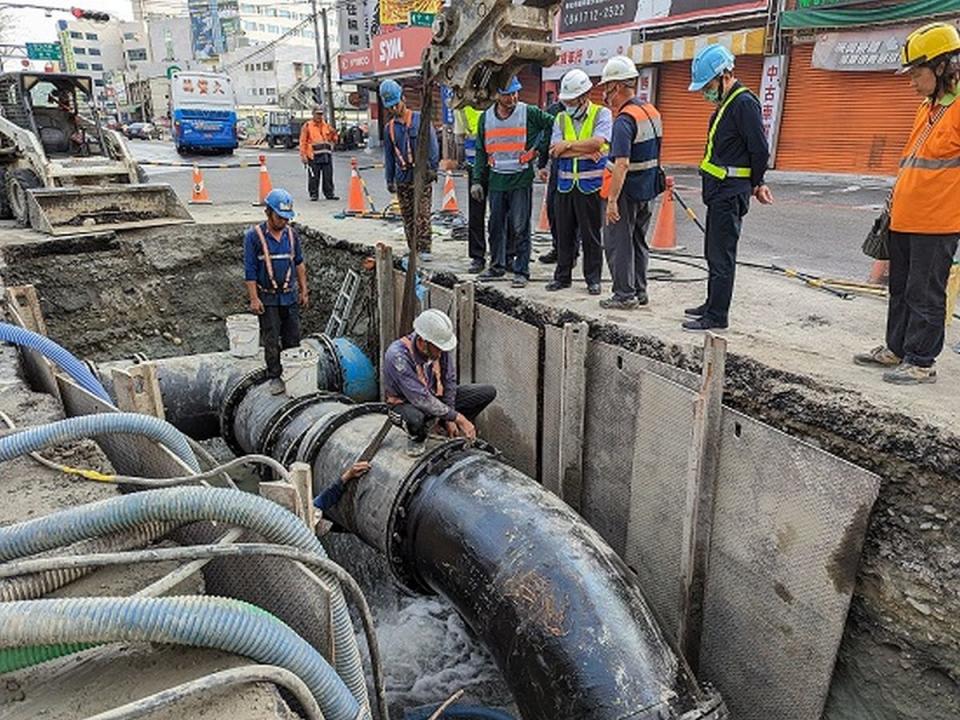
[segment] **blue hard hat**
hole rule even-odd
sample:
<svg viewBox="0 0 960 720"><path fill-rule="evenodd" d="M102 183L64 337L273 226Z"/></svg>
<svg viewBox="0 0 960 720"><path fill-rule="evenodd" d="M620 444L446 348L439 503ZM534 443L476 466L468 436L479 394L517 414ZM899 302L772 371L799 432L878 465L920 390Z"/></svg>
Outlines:
<svg viewBox="0 0 960 720"><path fill-rule="evenodd" d="M290 193L284 189L280 188L272 189L267 195L264 200L264 204L279 216L288 220L292 220L295 216L293 208L293 199Z"/></svg>
<svg viewBox="0 0 960 720"><path fill-rule="evenodd" d="M689 87L689 91L693 92L702 90L709 82L727 70L733 70L735 63L734 55L725 46L718 44L711 44L699 51L692 61L691 73L692 81Z"/></svg>
<svg viewBox="0 0 960 720"><path fill-rule="evenodd" d="M518 92L522 87L521 83L519 81L516 77L512 77L511 81L507 87L499 89L499 94L510 94Z"/></svg>
<svg viewBox="0 0 960 720"><path fill-rule="evenodd" d="M402 96L402 88L396 81L388 79L382 82L379 87L379 93L385 108L390 108L394 107L401 102Z"/></svg>

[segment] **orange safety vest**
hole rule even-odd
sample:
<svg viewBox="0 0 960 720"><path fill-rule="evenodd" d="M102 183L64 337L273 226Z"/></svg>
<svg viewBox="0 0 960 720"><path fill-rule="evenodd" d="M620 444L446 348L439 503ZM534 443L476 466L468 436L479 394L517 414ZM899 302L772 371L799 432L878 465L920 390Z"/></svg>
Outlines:
<svg viewBox="0 0 960 720"><path fill-rule="evenodd" d="M272 286L268 288L259 287L260 291L268 293L285 293L290 291L290 283L296 255L296 242L293 230L288 224L287 229L289 234L290 250L289 254L271 256L266 238L258 223L254 228L261 244L262 255L259 259L264 261L267 274ZM273 258L280 259L289 259L289 263L282 287L278 285L274 273Z"/></svg>
<svg viewBox="0 0 960 720"><path fill-rule="evenodd" d="M302 126L299 145L301 157L311 161L318 154L330 155L333 150L333 145L338 137L336 131L325 122L317 123L312 119Z"/></svg>
<svg viewBox="0 0 960 720"><path fill-rule="evenodd" d="M628 173L634 173L655 170L659 165L658 148L654 148L654 152L652 156L643 153L643 143L662 136L662 123L661 116L656 107L649 103L639 105L629 102L617 112L617 117L624 114L631 116L636 124L636 130L631 149L628 167ZM609 160L604 171L600 193L602 199L608 199L612 181L612 171L615 164Z"/></svg>
<svg viewBox="0 0 960 720"><path fill-rule="evenodd" d="M960 196L960 99L955 99L948 107L938 103L932 107L929 101L924 102L918 110L912 132L907 143L893 191L890 229L897 232L924 234L947 234L960 233L960 215L956 210L957 200Z"/></svg>
<svg viewBox="0 0 960 720"><path fill-rule="evenodd" d="M416 362L413 340L408 336L400 338L401 343L405 346L410 357L416 367L418 378L428 392L432 392L429 386L428 379L422 365ZM443 388L441 363L438 359L437 361L431 361L433 373L437 387L435 396L439 398L443 396ZM390 405L398 405L406 403L407 400L398 396L386 396L386 402Z"/></svg>

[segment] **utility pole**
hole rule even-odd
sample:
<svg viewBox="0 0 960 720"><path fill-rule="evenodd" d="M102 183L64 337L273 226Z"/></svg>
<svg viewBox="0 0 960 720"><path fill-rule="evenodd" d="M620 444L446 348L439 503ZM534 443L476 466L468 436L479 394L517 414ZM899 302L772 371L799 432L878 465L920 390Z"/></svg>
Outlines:
<svg viewBox="0 0 960 720"><path fill-rule="evenodd" d="M327 8L323 8L321 12L322 20L324 60L324 79L326 90L326 103L328 107L329 117L329 121L332 127L335 127L335 111L333 98L332 77L332 73L329 44L328 19Z"/></svg>
<svg viewBox="0 0 960 720"><path fill-rule="evenodd" d="M330 67L329 44L327 20L327 8L317 9L317 0L311 0L311 6L317 64L317 70L321 83L321 88L325 90L325 104L329 121L332 126L335 122ZM322 36L319 20L322 20ZM321 49L321 37L323 46Z"/></svg>

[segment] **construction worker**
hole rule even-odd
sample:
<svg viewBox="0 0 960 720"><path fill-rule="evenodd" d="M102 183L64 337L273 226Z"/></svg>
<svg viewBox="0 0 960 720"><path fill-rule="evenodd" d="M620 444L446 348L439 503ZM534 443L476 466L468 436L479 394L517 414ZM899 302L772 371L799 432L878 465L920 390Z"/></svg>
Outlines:
<svg viewBox="0 0 960 720"><path fill-rule="evenodd" d="M271 392L276 395L285 392L281 378L280 350L298 346L300 341L300 307L306 308L309 303L309 292L301 245L288 223L295 217L292 195L282 188L275 188L264 199L266 220L247 230L244 241L244 257L245 279L250 309L259 319L261 344L263 345Z"/></svg>
<svg viewBox="0 0 960 720"><path fill-rule="evenodd" d="M520 82L514 77L507 86L499 90L496 103L483 114L478 125L477 160L472 172L471 197L480 202L488 194L490 205L489 238L490 250L490 266L479 278L485 280L503 277L509 268L514 274L512 287L524 288L529 280L532 192L534 173L533 162L548 151L550 135L554 118L537 107L519 101Z"/></svg>
<svg viewBox="0 0 960 720"><path fill-rule="evenodd" d="M475 419L496 397L496 389L490 385L464 385L458 387L456 365L452 351L458 346L451 319L439 309L429 309L420 314L414 321L414 332L395 341L388 347L384 359L384 393L395 421L405 429L409 436L408 453L413 456L422 455L426 436L437 423L448 437L463 437L472 442L476 438Z"/></svg>
<svg viewBox="0 0 960 720"><path fill-rule="evenodd" d="M647 270L649 255L646 233L651 217L649 203L664 190L664 179L659 163L662 134L661 116L656 107L636 97L639 73L633 61L625 56L615 56L606 63L601 78L605 104L616 113L603 194L607 200L604 223L603 242L613 282L612 296L600 301L601 307L608 309L631 309L647 304Z"/></svg>
<svg viewBox="0 0 960 720"><path fill-rule="evenodd" d="M734 75L735 59L731 52L721 44L711 44L697 53L692 62L691 92L701 92L707 101L717 106L710 120L704 159L700 164L703 202L707 207L704 253L709 269L707 299L702 305L684 310L689 319L682 324L684 330L693 332L726 329L734 285L737 247L741 231L743 216L748 212L751 195L762 204L772 204L773 196L764 179L769 159L769 149L763 126L759 101Z"/></svg>
<svg viewBox="0 0 960 720"><path fill-rule="evenodd" d="M439 147L435 129L431 126L428 131L430 141L427 179L420 197L415 199L414 177L417 137L420 128L421 114L406 107L401 86L394 80L384 80L379 87L382 103L390 118L385 129L384 146L385 173L388 192L397 195L408 243L416 248L422 261L427 262L431 260L432 233L431 224L432 202L432 183L436 180L439 161ZM419 211L415 226L415 202Z"/></svg>
<svg viewBox="0 0 960 720"><path fill-rule="evenodd" d="M565 109L556 116L551 138L550 155L556 162L557 185L556 206L557 244L557 262L553 281L546 286L546 290L555 291L570 287L576 258L578 234L583 252L583 272L590 295L600 295L603 258L601 238L603 211L600 193L613 125L611 110L590 101L589 95L594 85L582 69L574 69L565 74L561 82L559 97Z"/></svg>
<svg viewBox="0 0 960 720"><path fill-rule="evenodd" d="M937 382L934 364L944 346L947 283L960 236L960 217L956 210L960 189L960 104L957 100L960 80L960 33L951 23L930 23L909 34L901 52L902 72L909 73L914 90L925 98L916 114L913 128L904 150L890 205L889 250L889 299L885 345L854 357L856 364L887 368L883 378L886 382L905 385Z"/></svg>
<svg viewBox="0 0 960 720"><path fill-rule="evenodd" d="M478 199L471 193L469 198L468 211L468 255L472 261L467 272L474 274L482 272L486 266L485 258L486 246L486 202L483 196ZM464 131L464 154L469 176L472 175L476 159L477 136L479 123L482 112L469 106L457 111Z"/></svg>
<svg viewBox="0 0 960 720"><path fill-rule="evenodd" d="M299 142L300 158L308 172L308 194L311 201L317 201L322 177L322 190L325 198L329 200L338 200L334 188L332 154L338 135L335 129L325 121L323 107L318 105L313 108L312 119L302 126Z"/></svg>
<svg viewBox="0 0 960 720"><path fill-rule="evenodd" d="M337 480L313 500L313 506L323 514L338 504L344 493L348 483L366 475L371 468L371 463L366 461L358 461L345 471Z"/></svg>

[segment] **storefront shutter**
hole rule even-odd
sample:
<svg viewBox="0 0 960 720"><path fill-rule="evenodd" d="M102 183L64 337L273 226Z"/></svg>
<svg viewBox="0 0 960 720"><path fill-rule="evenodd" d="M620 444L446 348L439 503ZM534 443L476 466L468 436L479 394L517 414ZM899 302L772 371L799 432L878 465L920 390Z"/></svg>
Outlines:
<svg viewBox="0 0 960 720"><path fill-rule="evenodd" d="M669 165L698 165L703 158L710 117L714 108L698 93L691 93L688 89L690 82L690 60L660 64L658 68L658 84L655 104L662 115L664 131L662 157L662 163ZM746 55L737 58L736 77L754 93L759 90L763 61L762 56Z"/></svg>
<svg viewBox="0 0 960 720"><path fill-rule="evenodd" d="M909 135L920 99L912 89L909 79L889 71L877 72L830 71L812 68L813 44L793 46L791 53L784 108L776 160L777 169L891 175L895 173L905 144Z"/></svg>

